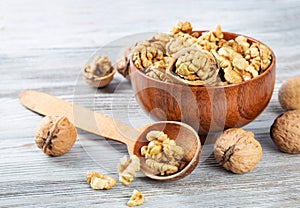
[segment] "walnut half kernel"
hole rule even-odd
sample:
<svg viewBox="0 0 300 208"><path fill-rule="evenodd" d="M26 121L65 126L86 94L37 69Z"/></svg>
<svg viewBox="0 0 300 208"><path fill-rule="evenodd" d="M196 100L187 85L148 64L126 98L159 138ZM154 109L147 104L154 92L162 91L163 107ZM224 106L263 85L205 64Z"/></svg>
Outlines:
<svg viewBox="0 0 300 208"><path fill-rule="evenodd" d="M214 147L214 154L216 161L226 169L234 173L245 173L255 168L262 156L262 149L260 143L254 138L254 134L252 132L248 131L238 128L232 128L225 131L220 136L217 140Z"/></svg>
<svg viewBox="0 0 300 208"><path fill-rule="evenodd" d="M214 56L210 53L204 50L196 49L192 47L181 51L176 54L176 60L174 65L167 68L166 73L168 79L176 83L181 83L189 85L210 85L212 86L217 84L217 79L219 68L217 61Z"/></svg>
<svg viewBox="0 0 300 208"><path fill-rule="evenodd" d="M136 174L136 172L140 170L140 159L135 155L130 156L129 160L126 155L120 159L120 163L118 164L119 180L123 185L128 185L133 181Z"/></svg>

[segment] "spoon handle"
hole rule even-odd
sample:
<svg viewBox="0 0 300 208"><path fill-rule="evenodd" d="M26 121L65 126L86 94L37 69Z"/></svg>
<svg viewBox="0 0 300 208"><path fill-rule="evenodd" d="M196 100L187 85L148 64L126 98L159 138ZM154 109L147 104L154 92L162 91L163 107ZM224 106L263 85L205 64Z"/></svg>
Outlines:
<svg viewBox="0 0 300 208"><path fill-rule="evenodd" d="M130 153L131 152L140 132L136 129L124 123L114 119L108 116L90 110L86 108L61 99L55 97L38 91L24 90L19 96L20 101L24 106L32 111L42 115L63 115L67 117L76 127L91 133L113 140L124 143L126 144Z"/></svg>

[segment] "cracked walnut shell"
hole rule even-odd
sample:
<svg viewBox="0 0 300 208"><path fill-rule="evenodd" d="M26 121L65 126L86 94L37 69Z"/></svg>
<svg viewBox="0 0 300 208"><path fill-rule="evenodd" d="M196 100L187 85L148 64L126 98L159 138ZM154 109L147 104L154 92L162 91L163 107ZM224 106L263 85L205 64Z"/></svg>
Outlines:
<svg viewBox="0 0 300 208"><path fill-rule="evenodd" d="M113 77L116 71L112 65L110 61L107 56L96 56L92 62L83 67L82 71L85 81L90 85L94 87L101 88L102 88L108 85L113 79Z"/></svg>
<svg viewBox="0 0 300 208"><path fill-rule="evenodd" d="M278 116L271 127L271 137L276 146L282 151L287 153L296 154L300 154L300 111L298 110L294 110L292 111L288 111Z"/></svg>
<svg viewBox="0 0 300 208"><path fill-rule="evenodd" d="M38 148L42 149L45 154L52 156L59 156L69 151L72 147L76 141L77 133L75 126L69 121L67 117L63 116L45 116L42 120L36 130L35 135L35 141Z"/></svg>
<svg viewBox="0 0 300 208"><path fill-rule="evenodd" d="M239 128L232 128L223 132L217 140L214 147L214 155L217 162L221 165L227 170L231 171L234 173L244 173L249 171L253 169L257 165L260 160L262 156L262 149L260 143L254 138L254 134L249 131L245 131Z"/></svg>
<svg viewBox="0 0 300 208"><path fill-rule="evenodd" d="M127 79L129 79L129 73L130 59L131 51L133 47L133 46L127 48L122 51L121 52L118 56L117 62L116 64L116 68L119 73L124 77Z"/></svg>

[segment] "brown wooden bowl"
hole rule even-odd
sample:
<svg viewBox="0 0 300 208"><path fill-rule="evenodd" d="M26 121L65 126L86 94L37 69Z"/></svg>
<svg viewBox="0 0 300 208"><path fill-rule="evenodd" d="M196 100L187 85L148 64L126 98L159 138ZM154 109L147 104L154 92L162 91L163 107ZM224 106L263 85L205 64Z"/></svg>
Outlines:
<svg viewBox="0 0 300 208"><path fill-rule="evenodd" d="M148 76L136 68L132 62L130 64L130 78L133 90L137 101L145 111L151 114L151 116L159 120L166 120L181 121L190 125L201 135L204 135L214 131L220 131L229 128L236 127L240 127L247 124L252 121L262 112L269 102L273 92L275 81L275 69L276 57L272 50L272 61L269 67L260 75L250 80L241 83L215 87L207 86L191 86L159 81ZM240 35L227 32L223 32L225 40L233 39ZM246 36L250 43L255 42L261 43L262 42ZM198 31L201 33L206 31Z"/></svg>

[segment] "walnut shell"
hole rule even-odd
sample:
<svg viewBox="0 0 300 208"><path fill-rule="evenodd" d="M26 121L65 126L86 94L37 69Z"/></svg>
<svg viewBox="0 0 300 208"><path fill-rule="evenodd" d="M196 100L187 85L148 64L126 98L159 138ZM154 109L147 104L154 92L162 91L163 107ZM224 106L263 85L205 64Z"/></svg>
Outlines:
<svg viewBox="0 0 300 208"><path fill-rule="evenodd" d="M244 173L249 171L253 169L257 165L260 160L262 156L262 148L259 142L254 138L254 134L249 131L245 131L239 128L232 128L223 132L217 140L214 147L214 154L216 161L226 169L235 173Z"/></svg>
<svg viewBox="0 0 300 208"><path fill-rule="evenodd" d="M72 147L76 141L77 133L75 126L69 121L67 117L63 116L45 116L42 120L36 130L35 135L35 141L38 148L42 149L45 154L52 156L59 156L69 151Z"/></svg>
<svg viewBox="0 0 300 208"><path fill-rule="evenodd" d="M280 104L281 105L283 109L290 110L296 110L296 109L300 110L300 76L296 76L298 77L291 78L286 80L282 85L279 90L278 97Z"/></svg>
<svg viewBox="0 0 300 208"><path fill-rule="evenodd" d="M271 127L271 132L270 132L272 140L279 149L284 152L294 154L300 154L300 111L298 110L292 110L294 111L289 111L282 114L277 117Z"/></svg>
<svg viewBox="0 0 300 208"><path fill-rule="evenodd" d="M123 56L125 57L120 58L117 62L116 68L119 73L124 77L129 80L129 70L130 60L127 56Z"/></svg>
<svg viewBox="0 0 300 208"><path fill-rule="evenodd" d="M168 79L173 82L176 83L190 85L215 85L217 81L218 71L219 73L219 67L218 63L213 54L204 50L200 50L195 48L186 48L175 54L173 59L170 61L169 65L166 70L166 74Z"/></svg>
<svg viewBox="0 0 300 208"><path fill-rule="evenodd" d="M137 43L133 45L122 50L118 56L116 63L116 70L124 77L129 80L129 72L130 60L131 52L137 44Z"/></svg>
<svg viewBox="0 0 300 208"><path fill-rule="evenodd" d="M98 88L103 88L107 86L113 79L114 77L114 73L115 75L116 71L114 68L112 72L111 72L107 75L100 77L95 77L91 79L84 77L84 78L86 82L87 83L92 86Z"/></svg>
<svg viewBox="0 0 300 208"><path fill-rule="evenodd" d="M113 79L113 77L116 71L107 56L96 56L93 61L82 68L82 71L84 79L88 84L94 87L101 88L102 88L108 85Z"/></svg>

